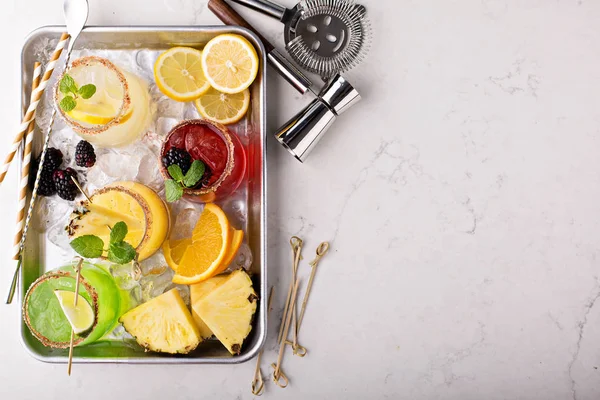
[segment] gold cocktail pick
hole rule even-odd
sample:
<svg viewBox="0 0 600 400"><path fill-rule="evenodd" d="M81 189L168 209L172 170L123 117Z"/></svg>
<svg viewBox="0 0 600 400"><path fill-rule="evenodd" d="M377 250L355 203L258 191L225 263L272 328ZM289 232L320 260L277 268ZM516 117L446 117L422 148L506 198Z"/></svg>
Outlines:
<svg viewBox="0 0 600 400"><path fill-rule="evenodd" d="M86 198L89 202L91 205L92 201L91 199L88 195L80 185L80 184L76 178L72 176L71 175L71 179L78 189Z"/></svg>
<svg viewBox="0 0 600 400"><path fill-rule="evenodd" d="M298 264L301 258L301 253L303 242L299 237L293 236L290 240L290 244L292 248L293 261L292 268L292 275L289 287L286 301L282 318L279 332L277 342L280 343L282 342L284 323L287 316L288 310L293 308L289 307L292 291L295 284ZM295 311L294 316L295 318Z"/></svg>
<svg viewBox="0 0 600 400"><path fill-rule="evenodd" d="M297 324L297 331L299 332L302 321L305 313L306 307L316 272L318 264L320 260L328 251L330 246L328 242L323 242L316 248L316 256L314 260L310 264L312 268L305 294L303 299L300 313Z"/></svg>
<svg viewBox="0 0 600 400"><path fill-rule="evenodd" d="M84 260L80 258L77 264L76 269L76 283L75 287L74 306L76 307L78 302L81 271L81 267ZM74 344L74 331L72 328L71 333L69 350L68 363L68 375L71 376L72 360Z"/></svg>
<svg viewBox="0 0 600 400"><path fill-rule="evenodd" d="M300 314L296 322L293 342L287 342L287 344L291 345L293 349L293 354L303 358L307 352L306 348L298 344L298 336L301 324L305 313L306 307L313 283L319 261L329 250L329 242L323 242L316 248L316 256L314 260L309 263L312 268L308 283L302 303Z"/></svg>
<svg viewBox="0 0 600 400"><path fill-rule="evenodd" d="M253 380L251 386L252 395L253 394L257 396L261 396L264 390L264 382L261 371L260 366L262 356L264 349L263 347L259 353L257 357L257 361ZM272 285L270 292L268 301L267 316L267 320L270 313L273 298L275 289Z"/></svg>
<svg viewBox="0 0 600 400"><path fill-rule="evenodd" d="M301 280L296 280L296 282L292 292L290 303L290 308L287 314L284 326L283 335L284 340L282 340L280 345L278 358L276 364L271 364L274 368L273 377L274 382L281 388L285 388L290 383L286 376L281 369L281 362L283 358L284 350L286 345L287 337L291 323L292 311L291 311L295 306L298 287ZM283 385L279 380L283 380Z"/></svg>

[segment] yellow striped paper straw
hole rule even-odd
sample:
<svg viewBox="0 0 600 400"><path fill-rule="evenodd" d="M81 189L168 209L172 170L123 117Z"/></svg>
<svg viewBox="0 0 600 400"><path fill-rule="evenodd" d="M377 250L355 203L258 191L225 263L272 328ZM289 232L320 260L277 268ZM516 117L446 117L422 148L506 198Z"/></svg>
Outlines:
<svg viewBox="0 0 600 400"><path fill-rule="evenodd" d="M15 235L14 242L13 259L18 261L20 254L20 246L22 238L25 221L25 217L28 181L31 162L32 144L35 126L35 112L34 110L33 120L31 121L25 136L25 145L23 155L21 177L19 188L19 198L17 220L17 231ZM32 84L31 103L34 99L34 94L40 83L41 77L41 63L37 62L34 65L33 79Z"/></svg>

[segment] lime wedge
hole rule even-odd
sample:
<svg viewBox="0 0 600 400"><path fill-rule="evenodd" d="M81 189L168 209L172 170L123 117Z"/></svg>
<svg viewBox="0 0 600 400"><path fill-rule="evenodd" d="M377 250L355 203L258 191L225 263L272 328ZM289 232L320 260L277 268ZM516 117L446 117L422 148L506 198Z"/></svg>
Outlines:
<svg viewBox="0 0 600 400"><path fill-rule="evenodd" d="M75 296L75 292L58 290L55 290L54 293L57 297L60 305L75 334L78 335L90 329L94 323L95 317L92 307L82 295L78 294L77 306L74 305Z"/></svg>

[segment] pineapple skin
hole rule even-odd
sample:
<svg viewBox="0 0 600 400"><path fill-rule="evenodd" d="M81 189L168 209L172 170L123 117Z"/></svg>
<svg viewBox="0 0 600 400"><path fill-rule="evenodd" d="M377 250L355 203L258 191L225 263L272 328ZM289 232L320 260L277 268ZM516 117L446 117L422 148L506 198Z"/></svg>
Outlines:
<svg viewBox="0 0 600 400"><path fill-rule="evenodd" d="M200 334L187 307L176 289L171 290L131 310L122 316L119 320L123 325L126 331L134 337L137 343L147 351L175 354L187 354L194 350L202 341ZM179 329L182 337L177 337L177 333L168 340L160 335L159 329L168 330L174 326ZM136 319L142 320L139 324Z"/></svg>
<svg viewBox="0 0 600 400"><path fill-rule="evenodd" d="M253 317L256 311L258 298L253 288L251 279L245 271L237 270L227 276L226 281L221 284L197 302L195 309L202 320L232 355L239 355L244 341L251 331Z"/></svg>

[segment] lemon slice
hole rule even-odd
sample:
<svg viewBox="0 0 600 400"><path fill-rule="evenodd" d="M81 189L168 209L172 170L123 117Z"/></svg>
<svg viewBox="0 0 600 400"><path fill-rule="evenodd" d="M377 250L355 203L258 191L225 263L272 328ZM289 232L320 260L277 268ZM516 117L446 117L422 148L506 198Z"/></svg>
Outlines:
<svg viewBox="0 0 600 400"><path fill-rule="evenodd" d="M250 42L242 36L233 34L222 34L210 40L203 49L202 56L202 66L205 75L211 86L219 91L226 93L238 93L249 87L257 76L259 63L258 57L256 51Z"/></svg>
<svg viewBox="0 0 600 400"><path fill-rule="evenodd" d="M95 320L94 312L91 306L83 296L78 294L77 306L74 305L75 296L75 292L58 290L55 290L54 292L64 313L72 328L74 333L78 335L85 332L91 328Z"/></svg>
<svg viewBox="0 0 600 400"><path fill-rule="evenodd" d="M250 94L248 88L239 93L231 94L220 92L211 87L208 92L203 95L194 101L199 113L205 118L223 124L230 124L235 123L244 117L249 107L250 101Z"/></svg>
<svg viewBox="0 0 600 400"><path fill-rule="evenodd" d="M173 99L179 101L190 101L196 99L204 93L211 87L205 76L202 67L201 59L202 55L202 51L187 47L175 47L166 51L159 56L154 66L154 74L157 86L164 94Z"/></svg>
<svg viewBox="0 0 600 400"><path fill-rule="evenodd" d="M105 125L114 119L117 114L118 110L111 105L106 103L93 103L78 101L76 108L68 112L67 115L74 120L91 125ZM120 123L124 123L131 117L133 109L131 106L127 112L120 121Z"/></svg>

